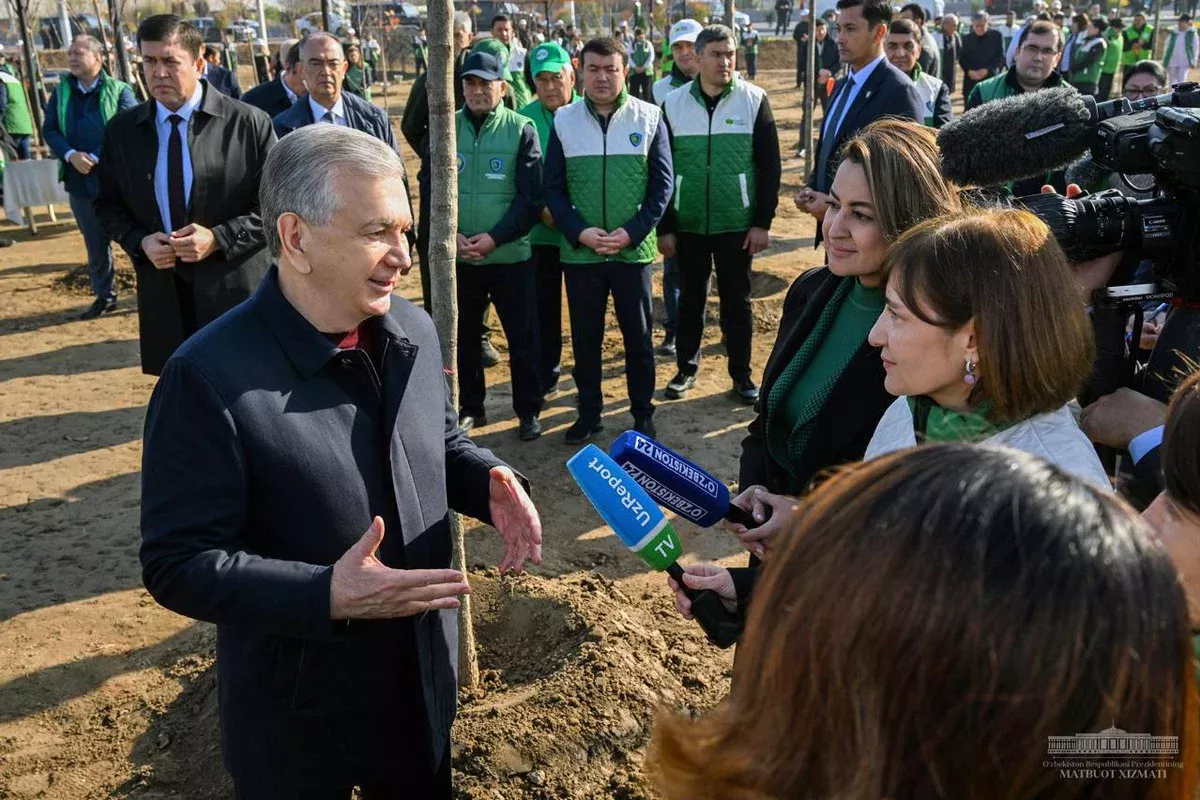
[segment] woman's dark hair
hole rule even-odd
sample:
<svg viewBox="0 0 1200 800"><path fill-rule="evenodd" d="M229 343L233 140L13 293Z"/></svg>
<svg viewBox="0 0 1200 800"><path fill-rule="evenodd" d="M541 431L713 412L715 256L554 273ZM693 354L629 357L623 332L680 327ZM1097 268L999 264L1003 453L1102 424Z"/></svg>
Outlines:
<svg viewBox="0 0 1200 800"><path fill-rule="evenodd" d="M201 51L204 46L203 34L196 27L173 14L161 14L148 17L139 24L136 35L139 46L142 41L165 42L177 35L183 47L196 59L200 58Z"/></svg>
<svg viewBox="0 0 1200 800"><path fill-rule="evenodd" d="M1185 598L1171 562L1125 503L1024 452L956 443L917 448L845 469L810 497L763 569L738 653L731 696L699 719L662 713L654 732L648 767L666 800L717 798L1027 800L1193 798L1198 764L1196 682ZM1046 764L1048 739L1119 727L1132 732L1178 737L1180 769L1167 769L1163 779L1065 778Z"/></svg>
<svg viewBox="0 0 1200 800"><path fill-rule="evenodd" d="M580 53L580 66L583 66L587 54L591 53L605 57L613 55L620 55L623 65L628 65L628 55L622 42L612 37L606 36L590 39L583 47Z"/></svg>
<svg viewBox="0 0 1200 800"><path fill-rule="evenodd" d="M993 422L1015 422L1058 409L1075 397L1091 370L1094 354L1093 332L1066 257L1046 224L1027 211L1012 209L972 209L920 223L903 234L885 257L885 271L893 288L910 312L923 321L955 332L973 320L979 354L977 381L969 399L973 407L987 401Z"/></svg>
<svg viewBox="0 0 1200 800"><path fill-rule="evenodd" d="M1142 60L1127 68L1124 73L1122 87L1134 76L1140 74L1148 74L1153 76L1161 87L1166 87L1169 85L1167 76L1164 68L1159 62L1151 60Z"/></svg>
<svg viewBox="0 0 1200 800"><path fill-rule="evenodd" d="M1200 368L1180 385L1173 395L1168 408L1163 440L1162 468L1166 493L1175 503L1195 514L1200 514Z"/></svg>

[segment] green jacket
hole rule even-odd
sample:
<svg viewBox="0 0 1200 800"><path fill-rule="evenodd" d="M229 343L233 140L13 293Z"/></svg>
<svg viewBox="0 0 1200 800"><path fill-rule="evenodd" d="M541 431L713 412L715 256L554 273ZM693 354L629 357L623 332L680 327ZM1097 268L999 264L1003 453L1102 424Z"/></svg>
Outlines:
<svg viewBox="0 0 1200 800"><path fill-rule="evenodd" d="M520 109L520 114L532 120L537 130L544 160L547 152L550 134L553 126L553 115L545 109L540 100L535 100ZM562 247L563 241L561 233L539 221L530 232L529 237L531 245L549 245ZM579 96L573 92L572 103L578 100Z"/></svg>
<svg viewBox="0 0 1200 800"><path fill-rule="evenodd" d="M129 85L110 76L102 70L99 79L99 108L103 124L105 128L119 110L120 99L125 89L133 90ZM69 81L65 78L59 82L55 95L55 104L59 129L64 136L68 136L68 113L71 90ZM64 181L66 162L61 161L59 167L59 181Z"/></svg>
<svg viewBox="0 0 1200 800"><path fill-rule="evenodd" d="M1190 29L1184 32L1184 44L1188 65L1193 68L1197 63L1197 41L1198 35L1195 29ZM1169 66L1181 32L1177 30L1171 32L1168 39L1162 61L1163 66Z"/></svg>
<svg viewBox="0 0 1200 800"><path fill-rule="evenodd" d="M1108 43L1103 62L1102 74L1114 74L1120 65L1124 47L1124 37L1121 31L1110 27L1106 29L1104 35Z"/></svg>
<svg viewBox="0 0 1200 800"><path fill-rule="evenodd" d="M33 133L33 121L26 94L22 83L16 78L6 73L0 72L0 80L6 84L8 95L8 101L3 118L0 122L8 133L15 137L25 136Z"/></svg>
<svg viewBox="0 0 1200 800"><path fill-rule="evenodd" d="M634 217L645 197L649 179L649 150L661 119L661 110L656 106L631 97L623 91L605 129L588 99L563 107L554 116L554 129L562 146L567 169L567 193L571 203L586 224L608 230ZM581 264L614 261L638 264L650 263L656 256L657 234L652 230L638 246L624 249L614 256L603 256L586 247L572 247L564 241L560 251L563 263Z"/></svg>
<svg viewBox="0 0 1200 800"><path fill-rule="evenodd" d="M1125 65L1132 65L1141 60L1150 58L1154 34L1154 28L1148 24L1141 28L1136 28L1132 25L1125 29L1124 38L1124 48L1121 63Z"/></svg>
<svg viewBox="0 0 1200 800"><path fill-rule="evenodd" d="M653 45L647 40L643 40L639 42L636 40L630 55L630 62L632 66L639 67L644 67L649 66L651 70L647 70L647 74L651 74L653 63Z"/></svg>
<svg viewBox="0 0 1200 800"><path fill-rule="evenodd" d="M1073 48L1070 80L1077 84L1094 84L1098 82L1104 64L1107 44L1105 39L1101 36L1085 38L1077 41ZM1087 62L1087 66L1077 70L1076 64Z"/></svg>
<svg viewBox="0 0 1200 800"><path fill-rule="evenodd" d="M676 230L687 233L714 234L747 231L753 224L756 175L753 150L753 128L765 94L764 90L735 76L722 94L710 116L698 79L670 93L662 106L672 133L672 158L675 168L675 188L673 202Z"/></svg>
<svg viewBox="0 0 1200 800"><path fill-rule="evenodd" d="M500 104L485 120L477 134L465 108L456 112L457 163L459 180L458 203L458 231L468 237L490 231L505 215L517 195L516 182L517 159L522 130L533 122ZM528 236L500 245L481 261L468 262L474 264L511 264L528 260L532 252Z"/></svg>
<svg viewBox="0 0 1200 800"><path fill-rule="evenodd" d="M348 68L343 81L343 85L346 90L368 101L371 101L370 78L369 66L366 70L353 64L350 64Z"/></svg>

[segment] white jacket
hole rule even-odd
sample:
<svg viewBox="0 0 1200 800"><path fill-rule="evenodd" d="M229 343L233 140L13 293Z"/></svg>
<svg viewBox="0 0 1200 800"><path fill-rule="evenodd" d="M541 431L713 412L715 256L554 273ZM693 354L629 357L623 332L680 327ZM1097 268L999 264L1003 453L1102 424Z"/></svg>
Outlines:
<svg viewBox="0 0 1200 800"><path fill-rule="evenodd" d="M1068 405L1055 411L1039 414L1002 430L984 441L985 444L1005 446L1035 455L1057 466L1061 469L1098 487L1111 491L1112 485L1092 445L1077 424ZM888 408L879 422L865 453L864 462L891 452L915 446L914 420L906 397L898 397Z"/></svg>

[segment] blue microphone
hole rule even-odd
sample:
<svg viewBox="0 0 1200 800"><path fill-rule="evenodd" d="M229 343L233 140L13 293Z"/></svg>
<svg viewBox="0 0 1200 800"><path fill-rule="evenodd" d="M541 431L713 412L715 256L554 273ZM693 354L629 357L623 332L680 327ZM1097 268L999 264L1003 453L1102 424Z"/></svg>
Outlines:
<svg viewBox="0 0 1200 800"><path fill-rule="evenodd" d="M610 455L626 472L660 504L700 527L710 527L725 519L753 528L761 524L741 507L732 504L727 486L701 467L657 441L634 431L626 431L615 439L610 449Z"/></svg>
<svg viewBox="0 0 1200 800"><path fill-rule="evenodd" d="M568 470L585 495L620 540L654 570L667 572L681 587L692 603L692 613L714 645L724 648L734 643L740 634L741 625L737 616L727 610L713 591L689 589L683 580L683 571L676 561L683 551L680 539L660 508L639 484L596 445L591 444L577 452L567 463Z"/></svg>

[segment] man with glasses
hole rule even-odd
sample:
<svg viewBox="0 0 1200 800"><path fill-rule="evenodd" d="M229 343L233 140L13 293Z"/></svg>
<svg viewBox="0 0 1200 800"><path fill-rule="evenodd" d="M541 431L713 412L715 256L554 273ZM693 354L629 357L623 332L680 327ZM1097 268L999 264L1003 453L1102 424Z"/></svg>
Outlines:
<svg viewBox="0 0 1200 800"><path fill-rule="evenodd" d="M1063 32L1052 22L1038 19L1021 33L1013 68L976 85L969 96L966 105L968 111L982 104L1003 98L1067 85L1062 76L1057 70L1063 51ZM1052 185L1061 193L1065 191L1065 180L1062 170L1013 183L1006 186L1015 197L1039 193L1042 184Z"/></svg>

